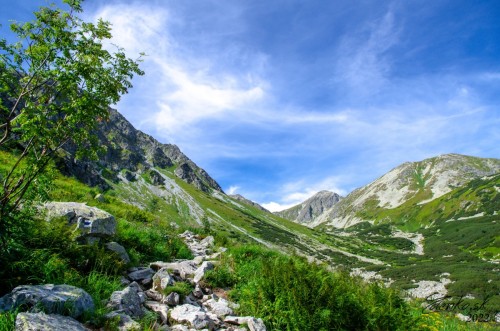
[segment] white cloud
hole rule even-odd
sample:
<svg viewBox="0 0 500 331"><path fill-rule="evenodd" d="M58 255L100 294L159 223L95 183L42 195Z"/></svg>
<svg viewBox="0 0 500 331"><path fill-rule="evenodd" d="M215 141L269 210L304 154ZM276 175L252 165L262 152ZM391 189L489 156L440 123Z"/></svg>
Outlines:
<svg viewBox="0 0 500 331"><path fill-rule="evenodd" d="M263 207L273 212L284 210L299 204L310 198L320 191L325 190L333 192L342 195L346 195L346 191L339 186L343 179L338 176L331 176L313 183L312 179L305 178L297 181L285 183L281 188L279 194L282 198L278 202L274 201L261 204Z"/></svg>
<svg viewBox="0 0 500 331"><path fill-rule="evenodd" d="M242 178L233 178L254 201L267 201L262 205L271 210L282 209L304 201L323 188L345 194L354 186L366 184L365 180L381 175L403 161L415 160L445 152L486 152L498 138L498 130L486 130L498 117L498 110L484 103L478 85L490 86L499 82L499 71L476 73L474 77L451 71L445 76L439 72L421 72L413 76L391 75L397 70L391 56L403 38L398 13L393 6L381 17L368 23L359 21L359 30L350 30L331 45L340 46L329 53L335 67L336 82L319 81L322 75L315 75L319 82L308 82L294 69L307 68L302 62L287 63L285 72L280 70L275 58L262 53L258 42L240 45L230 38L233 32L252 28L237 20L244 11L239 3L208 5L209 13L197 14L185 2L171 3L152 1L122 5L114 3L99 8L95 15L113 22L113 42L125 48L131 57L147 52L142 66L147 75L134 80L134 87L117 107L132 123L161 141L178 144L184 152L212 174L215 170L206 167L212 163L219 173L232 174L243 162L232 162L237 159L272 164L274 168L270 174L251 172L251 166L244 167L250 173ZM267 178L282 171L303 179L283 184L280 175L265 189L254 180L258 177ZM314 89L340 97L338 101L303 102L300 94L316 96ZM316 58L323 71L333 65ZM240 190L238 186L226 182L230 192ZM279 60L288 61L287 54L277 53ZM356 171L362 171L357 177L345 178ZM183 10L177 15L176 8L185 4ZM287 85L286 80L304 83ZM250 37L241 35L242 44ZM197 27L186 35L191 25ZM333 173L343 177L330 177ZM295 90L297 84L303 91Z"/></svg>
<svg viewBox="0 0 500 331"><path fill-rule="evenodd" d="M226 190L227 194L231 195L236 194L236 192L241 188L238 186L231 186Z"/></svg>
<svg viewBox="0 0 500 331"><path fill-rule="evenodd" d="M246 107L253 104L264 97L264 89L260 86L253 86L246 88L239 87L235 77L227 77L221 82L218 77L212 77L202 76L200 82L196 81L197 72L190 74L179 67L175 67L160 60L157 60L158 67L162 72L163 78L169 80L172 85L172 92L168 92L158 101L160 110L154 115L154 122L157 126L159 130L167 130L168 132L175 133L184 131L186 127L198 121L209 118L212 119L229 115L237 116L237 112L242 110L245 111Z"/></svg>
<svg viewBox="0 0 500 331"><path fill-rule="evenodd" d="M336 56L336 79L339 84L346 85L351 89L351 93L358 96L374 94L386 83L391 69L390 60L386 53L398 40L398 31L395 26L393 9L391 7L383 18L362 27L361 30L354 34L350 34L344 38Z"/></svg>
<svg viewBox="0 0 500 331"><path fill-rule="evenodd" d="M131 4L112 4L102 7L93 15L95 21L99 16L112 23L113 32L112 43L124 48L131 57L137 57L140 52L146 53L141 66L147 75L141 78L132 91L136 101L142 98L143 104L128 106L125 101L120 104L120 110L126 114L140 111L139 128L156 130L158 136L175 143L179 140L187 141L186 137L191 137L198 134L196 124L201 121L226 118L232 120L242 117L251 117L254 105L265 97L265 81L257 75L263 67L266 59L260 54L254 54L254 63L246 63L247 66L256 65L247 72L230 73L220 69L219 63L204 53L194 53L189 44L178 37L174 38L171 30L182 18L177 17L173 23L171 19L172 15L163 7L135 3ZM235 56L243 56L242 51L234 51ZM246 54L248 58L253 54Z"/></svg>
<svg viewBox="0 0 500 331"><path fill-rule="evenodd" d="M265 203L261 206L272 212L276 212L281 211L292 207L296 204L280 204L275 202L271 202L269 203Z"/></svg>

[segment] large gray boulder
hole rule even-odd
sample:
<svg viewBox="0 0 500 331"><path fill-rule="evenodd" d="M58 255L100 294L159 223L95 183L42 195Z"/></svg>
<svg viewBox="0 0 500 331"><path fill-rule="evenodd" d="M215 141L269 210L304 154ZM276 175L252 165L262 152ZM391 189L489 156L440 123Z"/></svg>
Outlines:
<svg viewBox="0 0 500 331"><path fill-rule="evenodd" d="M139 294L140 289L137 283L134 282L121 291L117 291L113 292L111 296L107 305L111 309L116 312L125 314L129 316L139 318L143 316L144 312L142 308L143 298Z"/></svg>
<svg viewBox="0 0 500 331"><path fill-rule="evenodd" d="M74 231L75 231L79 234L78 241L84 243L92 243L99 240L101 238L107 238L113 236L116 232L116 220L112 215L102 210L95 207L90 207L83 203L71 202L50 202L45 204L44 208L45 208L48 220L56 218L65 217L70 225L75 227Z"/></svg>
<svg viewBox="0 0 500 331"><path fill-rule="evenodd" d="M74 319L70 317L52 314L48 315L44 313L19 313L16 318L15 329L17 331L40 331L44 330L57 331L90 331L80 323Z"/></svg>
<svg viewBox="0 0 500 331"><path fill-rule="evenodd" d="M94 303L92 297L82 289L68 285L59 285L48 284L44 285L24 285L16 287L12 292L0 298L0 311L6 311L15 309L22 306L33 312L38 311L43 311L47 313L53 313L67 315L77 318L87 311L92 312L94 309Z"/></svg>

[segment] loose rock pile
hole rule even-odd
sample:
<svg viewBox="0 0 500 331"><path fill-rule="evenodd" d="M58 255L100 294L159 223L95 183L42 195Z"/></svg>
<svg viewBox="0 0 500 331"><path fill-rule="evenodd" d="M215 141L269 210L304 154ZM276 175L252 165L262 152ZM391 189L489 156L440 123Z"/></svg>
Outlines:
<svg viewBox="0 0 500 331"><path fill-rule="evenodd" d="M218 262L218 258L226 249L222 248L217 252L213 252L214 238L210 236L201 240L191 232L187 231L180 235L185 241L195 258L191 260L180 260L168 263L160 261L150 263L149 267L137 268L132 268L124 282L131 281L124 290L114 292L108 305L115 311L108 316L125 315L132 318L141 317L145 312L144 308L154 311L159 315L161 323L158 330L187 331L195 330L258 331L265 331L266 327L260 318L234 316L234 309L238 308L238 305L218 296L212 292L212 289L203 286L201 282L207 271L213 269ZM165 294L169 287L174 286L180 282L189 282L195 289L185 297L181 297L180 293L172 292ZM129 330L135 326L130 324L130 319L124 318L130 326L120 323L121 330Z"/></svg>
<svg viewBox="0 0 500 331"><path fill-rule="evenodd" d="M181 235L195 256L193 260L178 260L170 263L159 261L150 263L149 267L130 268L127 276L122 278L123 289L112 294L107 304L111 311L106 317L118 326L118 330L140 330L140 325L136 320L142 318L149 310L159 315L154 329L164 331L189 331L198 330L239 331L266 331L266 327L261 319L248 316L244 317L236 316L234 312L238 305L213 293L212 289L204 285L202 280L206 272L214 268L225 249L221 247L218 252L213 252L214 237L209 236L202 240L188 230ZM87 308L79 308L76 314L61 312L61 304L56 305L44 304L52 297L59 297L52 291L63 285L42 285L37 287L22 286L0 299L0 310L6 310L23 304L19 298L27 298L28 302L33 308L28 313L19 313L16 322L16 330L67 330L71 324L71 330L89 330L71 317L79 317L84 310L93 310L92 299L83 290L71 287L65 289L73 293L78 293L85 300ZM172 289L181 282L190 284L194 289L184 297ZM32 290L31 294L25 291Z"/></svg>

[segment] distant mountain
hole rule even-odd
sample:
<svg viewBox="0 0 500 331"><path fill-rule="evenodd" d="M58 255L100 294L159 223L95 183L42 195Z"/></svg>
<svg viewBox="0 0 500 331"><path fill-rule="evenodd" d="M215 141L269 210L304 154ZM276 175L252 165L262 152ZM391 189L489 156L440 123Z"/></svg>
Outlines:
<svg viewBox="0 0 500 331"><path fill-rule="evenodd" d="M260 205L259 204L247 199L241 195L239 194L233 194L235 195L230 195L228 196L238 201L242 202L246 204L254 207L262 211L270 213L268 210Z"/></svg>
<svg viewBox="0 0 500 331"><path fill-rule="evenodd" d="M291 220L298 223L307 225L312 222L318 217L331 208L340 201L341 201L342 197L336 193L328 191L320 191L313 196L302 203L285 210L274 213L283 218Z"/></svg>
<svg viewBox="0 0 500 331"><path fill-rule="evenodd" d="M395 168L373 182L352 192L345 198L320 215L316 216L309 226L316 226L322 224L338 228L345 228L364 221L384 220L390 220L392 215L396 217L395 222L405 218L405 209L410 215L417 208L430 202L475 179L500 173L500 159L481 158L456 154L447 154L416 162L407 162ZM399 211L391 215L391 211Z"/></svg>

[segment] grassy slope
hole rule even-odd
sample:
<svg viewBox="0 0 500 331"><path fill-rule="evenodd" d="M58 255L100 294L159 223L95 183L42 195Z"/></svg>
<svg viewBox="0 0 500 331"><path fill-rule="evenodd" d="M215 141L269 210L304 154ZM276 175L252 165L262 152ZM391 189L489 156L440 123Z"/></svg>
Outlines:
<svg viewBox="0 0 500 331"><path fill-rule="evenodd" d="M411 250L411 244L406 241L396 242L384 242L383 235L388 230L383 226L371 229L369 224L365 230L366 238L345 237L340 235L328 235L321 231L310 229L264 212L251 206L244 205L225 196L217 197L202 192L175 177L170 169L163 172L183 190L193 197L199 207L207 213L213 221L210 225L204 224L210 232L217 234L217 241L230 246L237 242L242 243L255 241L247 237L250 235L269 244L281 247L295 247L303 250L309 254L321 259L328 257L331 261L351 266L362 266L390 273L391 269L373 265L338 252L338 247L355 253L382 252L389 255L372 256L391 260L403 258L409 261L416 256L399 254L396 250L402 248ZM138 191L118 185L115 189L103 193L105 200L101 202L94 199L98 191L88 187L74 179L62 176L56 172L55 187L49 194L52 200L85 202L90 205L96 206L113 214L118 218L119 223L117 240L128 248L135 263L139 263L159 259L167 260L173 258L189 257L189 252L183 251L183 246L175 241L171 235L176 233L171 226L172 221L184 227L197 224L190 217L188 205L177 200L159 199L154 204L149 203L156 197L150 193L145 185L140 185ZM48 256L48 262L56 263L56 270L70 270L59 275L51 275L52 269L41 272L45 279L31 278L40 281L51 279L55 282L62 281L70 283L81 276L74 267L66 265L66 257L59 261L59 255L55 252ZM108 294L102 290L92 290L99 283L91 280L87 288L96 298ZM122 201L124 194L128 199L145 204L147 210L142 210ZM0 152L1 165L7 164L10 155ZM165 238L171 238L163 245L155 245L164 242ZM91 276L82 278L86 281L95 276ZM404 271L405 261L399 269ZM379 239L375 239L376 233L380 235ZM449 224L462 224L457 221ZM15 281L25 282L21 278ZM499 284L495 278L493 284ZM393 274L383 274L389 277ZM10 318L4 315L0 318ZM103 322L95 321L97 325ZM110 282L114 281L111 275Z"/></svg>
<svg viewBox="0 0 500 331"><path fill-rule="evenodd" d="M370 266L365 269L378 272L383 276L396 280L394 286L405 288L414 287L413 283L423 280L439 280L441 274L450 273L449 278L454 282L447 286L450 295L457 297L469 295L479 298L495 295L489 302L489 307L496 309L500 306L500 278L497 264L491 262L500 259L500 197L500 174L487 178L473 180L463 187L454 190L437 199L422 205L417 204L418 199L413 199L394 209L372 210L373 224L366 222L358 224L344 231L330 229L331 233L336 234L346 232L355 238L352 243L359 242L359 246L351 245L351 251L386 262L389 266ZM405 254L403 250L412 246L402 238L398 238L393 243L396 249L390 250L373 247L379 240L389 242L391 232L396 229L421 233L425 239L423 243L425 255Z"/></svg>

